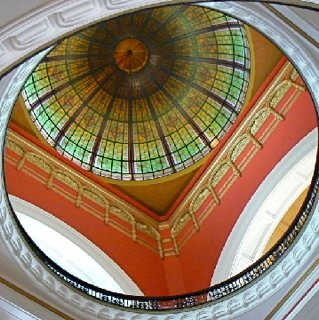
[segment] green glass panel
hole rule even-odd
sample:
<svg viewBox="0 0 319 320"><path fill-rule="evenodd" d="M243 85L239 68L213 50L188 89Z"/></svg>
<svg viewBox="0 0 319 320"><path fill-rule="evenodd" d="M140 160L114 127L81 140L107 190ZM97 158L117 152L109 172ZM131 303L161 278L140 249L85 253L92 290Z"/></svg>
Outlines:
<svg viewBox="0 0 319 320"><path fill-rule="evenodd" d="M236 19L203 7L178 5L148 10L122 16L112 20L101 22L62 41L45 57L25 83L23 94L29 114L44 137L61 153L86 169L101 175L123 180L156 178L182 169L194 163L209 151L216 137L220 138L233 122L244 101L249 79L250 56L249 46L244 27ZM144 64L129 72L115 58L116 48L125 37L136 39L144 45L146 54Z"/></svg>

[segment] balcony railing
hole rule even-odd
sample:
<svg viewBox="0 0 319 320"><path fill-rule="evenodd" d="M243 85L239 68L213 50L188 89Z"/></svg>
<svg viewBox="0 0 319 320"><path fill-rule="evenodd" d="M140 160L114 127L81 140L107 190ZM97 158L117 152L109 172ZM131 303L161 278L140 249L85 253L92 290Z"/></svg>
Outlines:
<svg viewBox="0 0 319 320"><path fill-rule="evenodd" d="M72 275L63 269L43 253L32 240L19 222L18 218L14 215L18 228L33 251L37 256L51 271L56 276L60 278L70 286L80 291L85 294L105 303L120 307L145 310L170 310L188 308L201 305L205 303L214 301L243 288L265 273L287 252L302 230L313 210L317 201L319 185L319 177L318 162L316 164L310 189L299 213L291 225L283 236L274 247L269 250L266 254L245 270L233 277L223 282L203 290L186 294L176 296L158 297L152 297L134 296L116 293L99 288L84 281Z"/></svg>

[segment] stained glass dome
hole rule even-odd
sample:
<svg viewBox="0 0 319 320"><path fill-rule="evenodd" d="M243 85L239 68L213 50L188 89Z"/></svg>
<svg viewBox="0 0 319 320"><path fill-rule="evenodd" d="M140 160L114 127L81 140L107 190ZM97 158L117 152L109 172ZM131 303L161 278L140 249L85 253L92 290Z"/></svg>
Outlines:
<svg viewBox="0 0 319 320"><path fill-rule="evenodd" d="M246 95L250 71L250 55L248 43L243 25L235 19L215 11L196 6L179 5L145 10L102 22L75 34L57 44L36 68L25 84L23 94L29 114L45 139L59 152L85 169L102 176L124 180L143 180L156 178L177 172L195 163L213 149L233 123L241 109Z"/></svg>

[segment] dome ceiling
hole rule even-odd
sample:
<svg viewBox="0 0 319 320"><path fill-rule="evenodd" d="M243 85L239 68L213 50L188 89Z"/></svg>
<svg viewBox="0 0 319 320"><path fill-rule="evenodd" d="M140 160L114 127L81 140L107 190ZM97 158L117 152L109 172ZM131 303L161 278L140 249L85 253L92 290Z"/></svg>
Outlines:
<svg viewBox="0 0 319 320"><path fill-rule="evenodd" d="M207 154L219 141L236 118L243 104L247 89L250 71L250 59L248 43L243 25L235 19L209 9L185 5L146 10L97 24L68 38L56 45L38 66L25 84L23 94L30 116L46 140L59 152L84 168L99 175L122 180L146 180L171 174L190 166Z"/></svg>

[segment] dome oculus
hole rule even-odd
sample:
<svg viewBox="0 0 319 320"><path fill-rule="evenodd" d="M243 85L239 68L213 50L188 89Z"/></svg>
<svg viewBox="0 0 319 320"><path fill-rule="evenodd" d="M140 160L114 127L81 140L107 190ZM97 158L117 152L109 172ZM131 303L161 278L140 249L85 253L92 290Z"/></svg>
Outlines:
<svg viewBox="0 0 319 320"><path fill-rule="evenodd" d="M56 45L31 74L24 87L23 94L29 114L45 139L59 152L85 169L102 176L125 180L145 180L164 176L181 170L193 164L204 156L217 144L237 117L246 95L250 71L250 56L248 43L243 25L235 19L215 11L197 6L181 5L146 10L100 23L75 34Z"/></svg>

